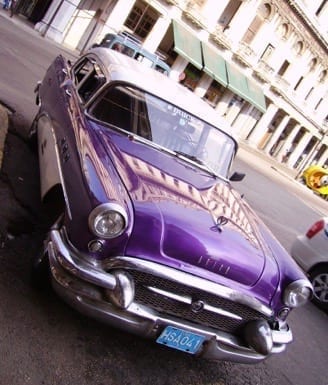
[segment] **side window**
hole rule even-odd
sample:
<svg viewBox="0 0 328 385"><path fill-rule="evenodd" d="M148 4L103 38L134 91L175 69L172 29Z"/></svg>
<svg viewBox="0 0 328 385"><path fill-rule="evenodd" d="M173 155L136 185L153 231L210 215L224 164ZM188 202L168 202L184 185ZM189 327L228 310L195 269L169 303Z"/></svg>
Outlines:
<svg viewBox="0 0 328 385"><path fill-rule="evenodd" d="M120 128L133 133L149 140L152 140L151 126L149 118L148 106L143 94L142 91L129 87L120 85L120 86L111 87L90 107L89 112L93 117L112 126Z"/></svg>
<svg viewBox="0 0 328 385"><path fill-rule="evenodd" d="M93 66L90 60L88 59L84 59L83 61L78 64L75 68L73 73L74 79L75 84L77 85L82 82L84 78L88 75L91 70L92 70Z"/></svg>
<svg viewBox="0 0 328 385"><path fill-rule="evenodd" d="M99 89L106 81L105 76L98 64L97 65L96 61L89 58L85 58L81 63L74 68L73 72L73 76L77 91L80 97L83 102L87 102Z"/></svg>
<svg viewBox="0 0 328 385"><path fill-rule="evenodd" d="M124 48L123 53L128 56L130 57L134 57L135 55L135 50L127 46L124 46Z"/></svg>
<svg viewBox="0 0 328 385"><path fill-rule="evenodd" d="M167 70L160 65L156 64L154 68L155 70L164 74L168 76L169 74Z"/></svg>
<svg viewBox="0 0 328 385"><path fill-rule="evenodd" d="M94 105L89 110L90 115L98 120L125 130L131 131L132 127L132 97L128 89L120 86L116 87L110 87L103 95L100 99L96 101Z"/></svg>

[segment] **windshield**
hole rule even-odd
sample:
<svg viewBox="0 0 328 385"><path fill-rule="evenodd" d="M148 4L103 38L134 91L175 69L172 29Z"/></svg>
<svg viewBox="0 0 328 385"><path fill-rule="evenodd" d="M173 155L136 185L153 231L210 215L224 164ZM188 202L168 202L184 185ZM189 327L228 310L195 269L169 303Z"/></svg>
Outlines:
<svg viewBox="0 0 328 385"><path fill-rule="evenodd" d="M108 89L94 104L88 112L98 120L107 123L151 141L157 145L183 156L208 168L216 174L226 177L236 150L234 140L226 133L185 111L159 98L140 90L129 86L119 85Z"/></svg>

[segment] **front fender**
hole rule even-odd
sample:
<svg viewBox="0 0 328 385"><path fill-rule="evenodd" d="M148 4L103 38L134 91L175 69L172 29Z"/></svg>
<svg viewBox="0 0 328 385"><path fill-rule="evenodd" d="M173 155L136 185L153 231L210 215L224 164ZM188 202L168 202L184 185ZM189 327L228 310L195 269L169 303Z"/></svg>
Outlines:
<svg viewBox="0 0 328 385"><path fill-rule="evenodd" d="M36 129L38 141L38 148L40 180L40 188L41 198L43 202L47 194L56 186L61 186L68 213L70 214L70 212L66 190L60 166L59 153L57 141L52 123L50 119L46 114L41 114L36 121Z"/></svg>

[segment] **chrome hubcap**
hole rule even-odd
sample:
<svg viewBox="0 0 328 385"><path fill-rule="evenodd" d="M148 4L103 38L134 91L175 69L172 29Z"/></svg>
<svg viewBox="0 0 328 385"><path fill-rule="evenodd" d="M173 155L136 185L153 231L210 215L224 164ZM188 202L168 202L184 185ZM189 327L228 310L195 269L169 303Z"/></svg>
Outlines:
<svg viewBox="0 0 328 385"><path fill-rule="evenodd" d="M313 278L313 282L312 283L315 297L322 302L327 303L328 303L328 273L322 273L324 274L320 274Z"/></svg>

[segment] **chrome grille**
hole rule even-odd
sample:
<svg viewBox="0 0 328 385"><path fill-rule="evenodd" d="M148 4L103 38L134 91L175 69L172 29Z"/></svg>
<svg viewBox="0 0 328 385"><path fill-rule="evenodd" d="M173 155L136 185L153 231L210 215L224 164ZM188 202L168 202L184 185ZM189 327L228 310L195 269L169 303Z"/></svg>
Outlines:
<svg viewBox="0 0 328 385"><path fill-rule="evenodd" d="M224 331L236 334L238 331L246 322L257 319L268 319L262 314L246 306L195 288L146 273L134 270L129 270L129 274L134 278L135 284L135 301L153 309L160 313L170 315L213 328ZM190 297L194 301L200 300L209 305L216 308L231 312L239 316L241 320L231 318L228 316L218 314L215 312L204 309L197 313L193 312L190 304L183 303L179 301L148 289L148 287L154 288L186 297Z"/></svg>

